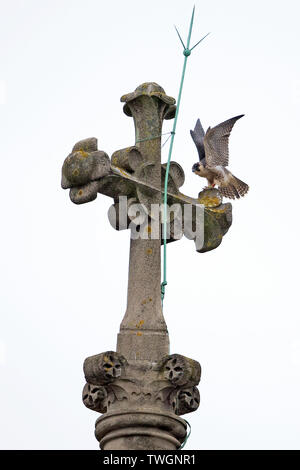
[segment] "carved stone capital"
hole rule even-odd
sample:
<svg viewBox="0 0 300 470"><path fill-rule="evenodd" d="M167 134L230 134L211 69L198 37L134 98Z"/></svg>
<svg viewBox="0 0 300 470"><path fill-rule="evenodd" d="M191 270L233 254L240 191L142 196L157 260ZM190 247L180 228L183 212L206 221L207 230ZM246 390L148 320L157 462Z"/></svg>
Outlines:
<svg viewBox="0 0 300 470"><path fill-rule="evenodd" d="M147 448L175 449L179 447L186 434L186 423L177 416L194 411L198 408L200 400L199 390L195 386L200 382L201 368L198 362L178 354L169 355L156 362L144 361L128 361L121 355L115 352L109 351L104 353L87 358L84 364L84 371L87 382L83 390L83 403L92 410L104 414L96 423L96 434L102 449L128 449ZM135 444L131 443L134 428ZM124 424L120 430L120 422Z"/></svg>

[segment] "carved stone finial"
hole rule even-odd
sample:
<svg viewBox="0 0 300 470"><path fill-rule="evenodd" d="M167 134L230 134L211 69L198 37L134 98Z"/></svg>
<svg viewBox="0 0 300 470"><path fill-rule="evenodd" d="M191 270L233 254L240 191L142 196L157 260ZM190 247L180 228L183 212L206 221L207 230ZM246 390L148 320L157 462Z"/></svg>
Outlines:
<svg viewBox="0 0 300 470"><path fill-rule="evenodd" d="M131 117L133 116L132 109L129 103L141 97L153 97L160 101L167 106L164 106L164 110L163 119L172 119L175 117L176 107L175 105L176 101L173 97L167 96L163 88L154 82L147 82L138 86L134 92L126 94L121 97L121 102L126 102L123 109L125 114Z"/></svg>
<svg viewBox="0 0 300 470"><path fill-rule="evenodd" d="M186 436L186 422L178 416L193 411L199 406L200 396L196 387L200 380L201 368L198 362L178 354L169 355L169 342L168 333L161 306L161 217L153 211L152 206L160 206L163 199L166 165L161 163L161 137L163 120L173 118L176 110L174 98L168 96L158 84L152 82L139 85L134 92L123 96L125 114L133 117L135 128L135 144L114 152L110 161L106 153L98 149L96 138L82 140L76 144L64 162L62 170L62 188L70 188L70 199L77 204L86 203L96 198L98 193L114 198L114 204L109 211L109 219L118 230L130 227L133 233L132 223L141 231L142 219L134 216L133 207L139 202L145 221L145 233L151 233L150 237L130 238L130 253L127 309L121 325L117 343L117 352L109 351L89 357L84 361L84 372L86 380L82 396L85 406L103 415L96 422L96 436L103 450L121 449L166 450L178 449ZM231 224L231 204L222 204L222 198L217 190L206 190L200 193L198 198L189 197L179 191L185 180L184 171L178 163L171 161L167 190L167 202L169 207L177 205L178 210L168 221L172 242L184 235L195 242L197 251L202 252L217 248ZM195 228L199 222L204 228L203 240L198 243ZM186 224L178 215L186 206L190 209ZM152 221L159 221L157 236L153 236ZM124 197L126 201L124 210L116 213ZM175 237L178 227L181 231L179 237Z"/></svg>

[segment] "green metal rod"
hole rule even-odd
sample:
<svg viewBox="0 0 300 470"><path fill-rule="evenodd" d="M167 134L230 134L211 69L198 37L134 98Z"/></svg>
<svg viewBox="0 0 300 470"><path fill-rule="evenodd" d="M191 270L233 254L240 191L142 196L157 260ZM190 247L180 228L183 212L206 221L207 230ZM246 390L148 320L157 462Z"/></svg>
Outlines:
<svg viewBox="0 0 300 470"><path fill-rule="evenodd" d="M188 35L187 44L183 51L184 57L184 61L179 91L175 116L174 120L173 127L171 134L171 138L166 169L165 179L164 184L164 190L163 231L164 250L163 255L164 262L163 263L163 280L161 284L161 299L163 304L165 292L165 287L167 284L167 217L167 192L169 172L170 165L174 141L181 99L183 86L185 75L186 70L187 60L191 53L190 44L194 18L195 7L194 5L190 24L189 31ZM182 44L184 44L176 27L176 29ZM206 36L200 40L193 48L197 46Z"/></svg>

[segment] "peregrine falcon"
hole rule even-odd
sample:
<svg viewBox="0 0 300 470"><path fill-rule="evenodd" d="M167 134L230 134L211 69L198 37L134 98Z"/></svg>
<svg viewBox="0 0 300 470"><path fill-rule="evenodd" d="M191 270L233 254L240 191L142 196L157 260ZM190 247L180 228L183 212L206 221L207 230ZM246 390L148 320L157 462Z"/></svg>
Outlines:
<svg viewBox="0 0 300 470"><path fill-rule="evenodd" d="M249 186L245 183L233 175L226 167L229 161L229 151L228 146L230 133L236 121L245 115L239 115L221 123L213 128L209 127L205 134L199 118L197 121L194 130L190 131L191 135L199 154L199 161L192 166L192 171L198 175L207 179L210 187L217 185L221 194L228 198L232 199L239 198L247 193Z"/></svg>

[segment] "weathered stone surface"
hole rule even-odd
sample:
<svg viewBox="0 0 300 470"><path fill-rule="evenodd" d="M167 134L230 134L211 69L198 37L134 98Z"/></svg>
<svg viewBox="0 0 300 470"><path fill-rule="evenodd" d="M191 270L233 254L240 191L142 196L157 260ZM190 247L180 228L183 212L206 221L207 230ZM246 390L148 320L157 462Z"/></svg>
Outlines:
<svg viewBox="0 0 300 470"><path fill-rule="evenodd" d="M108 155L102 151L95 151L91 152L81 149L77 151L73 151L65 160L62 171L62 187L65 189L76 186L80 186L96 180L108 174L110 170L110 163Z"/></svg>
<svg viewBox="0 0 300 470"><path fill-rule="evenodd" d="M143 157L136 146L132 146L115 152L114 153L111 158L111 163L112 165L123 169L130 172L136 170L143 162Z"/></svg>
<svg viewBox="0 0 300 470"><path fill-rule="evenodd" d="M98 187L99 185L96 181L110 173L110 161L108 156L105 152L97 150L97 138L89 138L76 143L70 155L65 159L62 170L62 179L61 184L63 189L71 188L70 195L72 202L79 204L91 201L97 197Z"/></svg>
<svg viewBox="0 0 300 470"><path fill-rule="evenodd" d="M210 209L211 208L219 207L222 203L223 199L223 197L217 188L205 188L199 193L198 198L199 203L204 205L205 207Z"/></svg>
<svg viewBox="0 0 300 470"><path fill-rule="evenodd" d="M96 427L95 434L100 444L101 450L175 450L179 448L186 435L186 422L172 413L155 412L147 411L125 411L115 413L107 413L96 420Z"/></svg>
<svg viewBox="0 0 300 470"><path fill-rule="evenodd" d="M184 184L185 180L185 176L183 168L177 162L173 161L170 162L169 175L170 181L174 183L173 186L176 190L179 188ZM163 171L163 175L164 177L167 164L166 163L162 165ZM164 183L165 179L163 176L162 180L162 189L164 192ZM168 181L168 186L169 184L169 179Z"/></svg>
<svg viewBox="0 0 300 470"><path fill-rule="evenodd" d="M177 395L174 402L174 410L177 415L181 415L195 411L198 409L200 402L200 394L198 388L194 386L190 388L180 390Z"/></svg>
<svg viewBox="0 0 300 470"><path fill-rule="evenodd" d="M198 200L206 207L204 222L204 244L199 250L196 245L197 251L202 253L217 248L220 244L224 235L226 234L232 223L232 207L230 203L222 204L222 197L218 190L209 188L199 193Z"/></svg>
<svg viewBox="0 0 300 470"><path fill-rule="evenodd" d="M79 187L73 187L70 189L70 193L69 193L71 201L76 204L81 204L93 201L97 198L99 183L98 181L93 181L91 182Z"/></svg>
<svg viewBox="0 0 300 470"><path fill-rule="evenodd" d="M174 386L189 386L196 385L199 383L201 375L201 367L199 363L184 356L177 354L167 356L162 359L160 363L160 367L163 372L164 377L171 382Z"/></svg>
<svg viewBox="0 0 300 470"><path fill-rule="evenodd" d="M85 406L94 411L101 413L106 413L107 409L107 391L105 387L101 386L94 385L89 383L86 383L83 390L82 396L83 402Z"/></svg>
<svg viewBox="0 0 300 470"><path fill-rule="evenodd" d="M113 351L109 351L93 356L87 358L84 363L84 372L87 382L97 385L105 385L105 384L115 380L120 377L127 363L126 359L121 355Z"/></svg>
<svg viewBox="0 0 300 470"><path fill-rule="evenodd" d="M98 143L97 138L93 137L89 138L87 138L79 141L73 146L72 153L79 152L83 152L92 153L98 151Z"/></svg>

